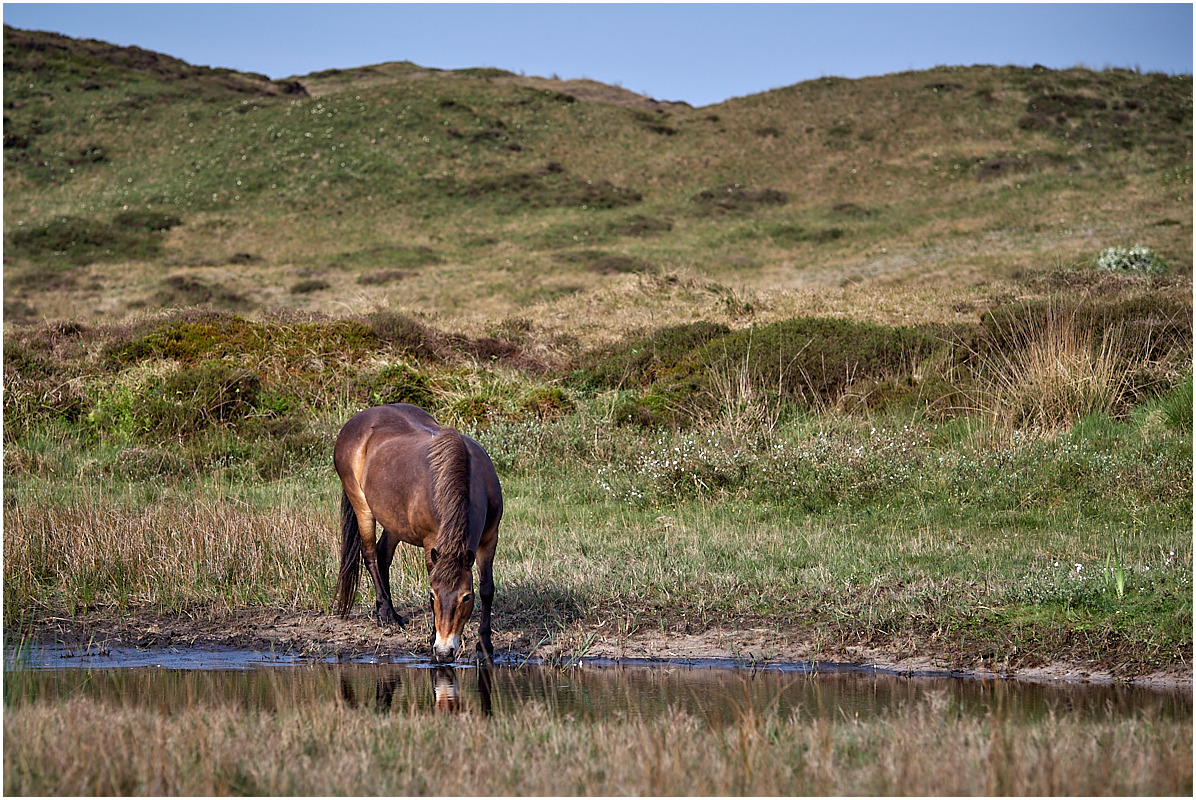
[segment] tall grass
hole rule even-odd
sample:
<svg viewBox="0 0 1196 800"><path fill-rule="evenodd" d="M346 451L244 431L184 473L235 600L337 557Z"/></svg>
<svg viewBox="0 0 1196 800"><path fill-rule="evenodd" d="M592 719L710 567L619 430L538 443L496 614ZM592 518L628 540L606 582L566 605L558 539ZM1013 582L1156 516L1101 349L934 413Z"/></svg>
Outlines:
<svg viewBox="0 0 1196 800"><path fill-rule="evenodd" d="M595 722L553 717L543 706L530 706L517 715L481 719L389 714L335 705L247 713L240 708L204 704L176 714L74 697L59 704L11 705L4 710L4 790L6 794L377 795L923 795L1190 794L1192 787L1190 722L1145 716L1082 722L1053 716L1020 724L997 712L985 718L960 717L944 702L905 706L872 718L745 713L734 725L716 730L681 712L659 720L619 719Z"/></svg>
<svg viewBox="0 0 1196 800"><path fill-rule="evenodd" d="M331 508L308 502L256 509L226 492L200 493L185 500L131 494L115 498L97 495L93 489L87 489L65 503L31 497L5 507L5 616L12 621L34 606L61 608L73 613L96 603L121 607L152 605L167 610L198 604L218 603L235 606L265 602L277 605L326 606L337 569L331 544L336 520Z"/></svg>
<svg viewBox="0 0 1196 800"><path fill-rule="evenodd" d="M976 403L992 420L1008 429L1034 427L1056 430L1094 413L1116 414L1122 411L1130 378L1121 327L1098 330L1080 319L1075 306L1062 305L1055 301L1044 316L1011 317L1006 329L997 333L1013 345L982 355L981 378Z"/></svg>

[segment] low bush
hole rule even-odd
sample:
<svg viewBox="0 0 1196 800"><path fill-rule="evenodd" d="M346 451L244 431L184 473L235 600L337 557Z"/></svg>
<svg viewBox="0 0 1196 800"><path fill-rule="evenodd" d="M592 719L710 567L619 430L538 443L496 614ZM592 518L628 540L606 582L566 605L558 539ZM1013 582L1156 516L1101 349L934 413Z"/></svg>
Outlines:
<svg viewBox="0 0 1196 800"><path fill-rule="evenodd" d="M251 361L267 361L276 368L292 369L321 360L351 361L377 350L384 341L369 319L318 319L314 321L294 321L283 319L251 321L230 312L186 310L162 320L151 320L135 326L123 337L114 337L104 350L104 357L109 366L118 367L141 361L167 359L191 363L207 359L230 358ZM379 328L386 330L384 321Z"/></svg>
<svg viewBox="0 0 1196 800"><path fill-rule="evenodd" d="M1186 367L1192 359L1192 319L1190 301L1160 293L1117 296L1098 300L1066 301L1052 298L1002 307L983 314L977 352L981 360L998 361L1021 358L1018 353L1040 341L1039 332L1068 330L1072 338L1082 332L1088 337L1086 344L1094 352L1101 352L1109 336L1116 335L1116 348L1105 350L1103 358L1111 360L1109 366L1124 374L1124 400L1137 401L1156 391L1164 377Z"/></svg>
<svg viewBox="0 0 1196 800"><path fill-rule="evenodd" d="M620 344L583 356L580 367L575 376L584 385L599 388L616 388L626 385L646 386L651 384L662 370L671 368L695 348L729 333L730 329L724 324L701 321L662 328L628 344Z"/></svg>
<svg viewBox="0 0 1196 800"><path fill-rule="evenodd" d="M1038 324L1019 327L1007 332L1013 338L1012 347L983 356L975 401L977 407L998 421L1012 428L1029 427L1059 428L1093 413L1117 413L1123 410L1130 377L1124 368L1120 328L1111 328L1098 332L1072 314L1051 314ZM1099 344L1093 344L1094 336L1100 336Z"/></svg>
<svg viewBox="0 0 1196 800"><path fill-rule="evenodd" d="M87 416L88 424L95 435L103 439L126 438L140 442L160 442L181 439L212 428L233 425L256 412L261 388L261 381L254 373L221 361L206 361L193 366L185 366L161 378L152 377L140 382L120 382L103 391Z"/></svg>
<svg viewBox="0 0 1196 800"><path fill-rule="evenodd" d="M944 331L899 327L888 327L846 320L822 318L799 318L733 332L708 342L677 363L658 383L670 397L683 398L700 410L715 409L722 394L715 379L733 372L757 397L770 397L809 408L836 405L845 388L860 380L879 380L907 373L913 364L927 360L936 350L952 347Z"/></svg>
<svg viewBox="0 0 1196 800"><path fill-rule="evenodd" d="M446 353L447 345L442 335L407 316L393 312L384 311L368 315L365 320L369 328L379 341L406 352L418 358L430 360L442 360Z"/></svg>
<svg viewBox="0 0 1196 800"><path fill-rule="evenodd" d="M812 230L806 229L788 222L766 225L765 232L770 238L779 244L788 244L809 242L819 244L830 242L842 238L846 232L841 228L835 227Z"/></svg>
<svg viewBox="0 0 1196 800"><path fill-rule="evenodd" d="M436 399L432 382L428 376L404 364L394 364L359 376L355 383L355 392L362 401L371 405L377 405L395 403L407 403L429 409L435 405Z"/></svg>
<svg viewBox="0 0 1196 800"><path fill-rule="evenodd" d="M309 294L315 292L322 291L330 288L330 284L326 281L318 279L307 279L297 282L290 287L290 294Z"/></svg>
<svg viewBox="0 0 1196 800"><path fill-rule="evenodd" d="M1193 376L1190 372L1184 376L1167 392L1159 398L1159 406L1164 414L1164 418L1168 426L1174 430L1191 431L1193 426Z"/></svg>
<svg viewBox="0 0 1196 800"><path fill-rule="evenodd" d="M75 265L84 265L96 262L131 260L148 260L160 256L162 251L159 233L181 223L181 219L167 214L133 211L120 214L110 222L71 216L58 217L36 224L20 227L8 235L9 253L38 261L58 260Z"/></svg>
<svg viewBox="0 0 1196 800"><path fill-rule="evenodd" d="M179 217L168 213L145 210L126 210L116 215L113 220L112 227L130 232L143 233L151 233L165 231L182 224L183 220Z"/></svg>
<svg viewBox="0 0 1196 800"><path fill-rule="evenodd" d="M575 411L577 407L575 403L561 388L554 386L535 388L524 397L520 402L521 409L543 419L560 417Z"/></svg>
<svg viewBox="0 0 1196 800"><path fill-rule="evenodd" d="M493 198L502 200L502 209L508 212L524 208L571 207L589 209L611 209L637 204L643 199L640 192L615 185L607 180L595 180L573 177L557 165L550 165L538 171L510 173L496 177L479 179L453 188L449 194L467 198Z"/></svg>
<svg viewBox="0 0 1196 800"><path fill-rule="evenodd" d="M243 294L219 283L207 281L184 275L175 275L164 279L156 295L157 302L164 306L211 306L224 309L242 311L252 309L257 304Z"/></svg>
<svg viewBox="0 0 1196 800"><path fill-rule="evenodd" d="M445 410L446 422L459 427L485 428L493 421L500 418L509 416L506 402L501 398L488 393L475 393L459 399L454 402Z"/></svg>
<svg viewBox="0 0 1196 800"><path fill-rule="evenodd" d="M1120 247L1111 247L1103 249L1095 260L1095 268L1113 271L1123 271L1136 272L1144 274L1160 274L1166 271L1167 267L1166 263L1151 249L1139 244L1136 244L1128 249Z"/></svg>
<svg viewBox="0 0 1196 800"><path fill-rule="evenodd" d="M376 268L394 270L412 270L419 267L440 262L441 258L432 248L424 245L405 246L401 245L385 245L344 252L334 257L331 262L332 266L350 268Z"/></svg>

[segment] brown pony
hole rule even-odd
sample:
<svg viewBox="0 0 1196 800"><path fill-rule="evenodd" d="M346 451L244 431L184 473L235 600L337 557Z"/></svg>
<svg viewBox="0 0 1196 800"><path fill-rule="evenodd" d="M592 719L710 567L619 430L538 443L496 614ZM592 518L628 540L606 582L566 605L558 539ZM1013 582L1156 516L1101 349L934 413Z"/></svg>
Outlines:
<svg viewBox="0 0 1196 800"><path fill-rule="evenodd" d="M450 427L441 427L427 412L410 404L394 404L367 409L350 418L337 437L333 462L343 484L341 567L336 589L336 605L339 615L347 616L356 595L362 559L373 580L376 595L375 614L378 624L403 624L392 603L389 569L399 541L424 548L435 627L432 658L439 663L452 661L460 648L462 631L474 607L472 567L476 561L482 605L478 650L486 659L492 658L491 611L494 589L492 567L503 508L500 484L490 459L479 444ZM376 538L375 522L382 528Z"/></svg>

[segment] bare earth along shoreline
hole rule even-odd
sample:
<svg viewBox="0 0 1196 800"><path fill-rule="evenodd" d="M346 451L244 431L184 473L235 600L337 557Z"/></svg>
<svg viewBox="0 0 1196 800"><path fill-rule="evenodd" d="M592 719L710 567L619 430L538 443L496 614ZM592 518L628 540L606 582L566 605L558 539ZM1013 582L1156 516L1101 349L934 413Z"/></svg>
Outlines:
<svg viewBox="0 0 1196 800"><path fill-rule="evenodd" d="M708 660L724 660L753 666L816 665L836 668L855 667L918 676L939 675L978 679L1115 683L1170 690L1192 689L1192 664L1174 664L1152 673L1129 675L1103 665L1052 661L1031 665L968 664L956 654L928 652L907 653L852 646L816 647L799 631L744 625L711 628L697 633L639 631L627 636L584 628L562 632L537 643L519 631L494 631L494 646L498 659L574 663L580 659L672 661L680 663ZM404 627L379 628L358 609L345 620L327 612L260 607L234 610L205 609L181 613L90 611L71 617L41 613L18 629L7 629L5 647L56 646L101 654L112 648L228 648L292 654L314 658L405 657L427 655L427 623L418 616Z"/></svg>

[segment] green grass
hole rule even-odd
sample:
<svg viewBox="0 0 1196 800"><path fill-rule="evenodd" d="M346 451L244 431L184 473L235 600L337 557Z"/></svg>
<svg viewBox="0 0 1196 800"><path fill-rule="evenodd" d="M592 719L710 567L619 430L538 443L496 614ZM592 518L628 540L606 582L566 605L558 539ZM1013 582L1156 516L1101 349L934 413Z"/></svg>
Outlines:
<svg viewBox="0 0 1196 800"><path fill-rule="evenodd" d="M905 415L878 417L782 416L772 429L725 426L651 433L609 425L610 393L579 403L558 389L526 392L493 384L451 403L496 462L506 494L496 627L585 632L615 621L627 634L648 623L673 631L752 619L821 638L833 647L854 643L938 653L1003 665L1063 658L1109 664L1133 673L1181 662L1191 647L1191 429L1156 425L1152 414L1139 424L1090 417L1056 437L1022 436L964 420L943 427ZM6 503L6 613L16 620L31 607L80 608L98 602L171 608L212 601L326 607L335 573L335 478L326 465L339 411L331 410L304 425L306 451L290 436L279 445L262 436L250 441L225 424L182 447L141 445L115 430L89 445L62 428L44 428L9 449ZM66 563L55 561L51 527L65 520L77 531L78 554ZM396 575L396 599L418 605L426 589L420 569ZM1108 554L1115 545L1125 582L1121 595L1109 592Z"/></svg>

